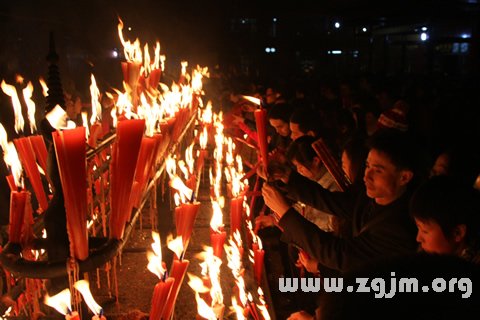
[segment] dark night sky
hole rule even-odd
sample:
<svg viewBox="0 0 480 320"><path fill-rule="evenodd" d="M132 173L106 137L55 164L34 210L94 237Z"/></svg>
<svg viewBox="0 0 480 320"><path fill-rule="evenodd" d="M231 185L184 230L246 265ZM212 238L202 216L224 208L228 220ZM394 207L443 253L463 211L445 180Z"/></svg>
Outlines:
<svg viewBox="0 0 480 320"><path fill-rule="evenodd" d="M46 1L32 0L15 0L3 4L0 10L0 38L3 47L0 53L0 77L9 79L16 73L23 74L26 78L35 79L46 74L47 66L45 59L48 49L48 32L54 30L57 44L57 50L61 58L60 64L63 77L77 79L88 83L88 75L92 72L99 75L98 81L105 81L105 86L117 86L120 72L119 61L108 57L112 49L116 47L122 49L117 33L117 16L121 17L125 24L133 28L131 32L124 30L125 38L133 40L138 36L142 44L148 43L153 46L156 40L160 41L162 51L167 57L167 68L179 68L180 60L187 60L192 65L198 64L213 66L217 61L218 55L225 45L224 37L228 35L229 18L234 16L253 17L274 16L295 17L326 15L337 15L359 20L374 20L382 16L396 17L400 19L422 15L442 14L451 11L451 3L462 3L462 1L442 0L415 1L409 0L374 1L350 0L303 0L280 2L271 0L255 1L251 0L177 1L141 0L132 1L116 0L50 0Z"/></svg>

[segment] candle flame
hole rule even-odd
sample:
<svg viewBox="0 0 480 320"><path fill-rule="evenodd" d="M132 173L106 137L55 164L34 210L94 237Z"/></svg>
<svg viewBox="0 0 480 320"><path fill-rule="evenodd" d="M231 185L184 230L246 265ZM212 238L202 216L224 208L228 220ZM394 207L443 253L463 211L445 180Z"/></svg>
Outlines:
<svg viewBox="0 0 480 320"><path fill-rule="evenodd" d="M92 111L92 115L90 119L90 124L94 124L97 120L101 120L101 104L99 99L100 95L100 92L97 86L95 78L93 74L91 74L91 84L89 88L90 88L91 99Z"/></svg>
<svg viewBox="0 0 480 320"><path fill-rule="evenodd" d="M174 176L170 181L170 183L171 187L179 192L182 199L186 199L185 198L189 200L191 199L193 194L193 190L187 187L184 183L178 176Z"/></svg>
<svg viewBox="0 0 480 320"><path fill-rule="evenodd" d="M211 200L213 212L212 217L210 223L211 228L216 232L221 232L220 228L224 226L223 221L223 215L221 205L219 201ZM220 200L221 202L225 198L221 197L222 200Z"/></svg>
<svg viewBox="0 0 480 320"><path fill-rule="evenodd" d="M180 259L184 250L182 236L177 236L174 240L170 234L167 239L167 247L176 254L177 258L179 258Z"/></svg>
<svg viewBox="0 0 480 320"><path fill-rule="evenodd" d="M232 296L232 305L231 307L235 313L237 320L246 320L246 318L243 313L244 311L243 307L239 305L238 306L237 300L235 296Z"/></svg>
<svg viewBox="0 0 480 320"><path fill-rule="evenodd" d="M4 93L10 97L11 99L15 117L15 130L18 134L21 130L23 133L24 127L24 118L23 118L21 105L15 86L7 84L3 79L0 85Z"/></svg>
<svg viewBox="0 0 480 320"><path fill-rule="evenodd" d="M67 315L67 313L69 313L71 309L71 294L69 289L67 288L62 291L54 296L51 297L47 294L45 295L44 302L47 305L53 308L63 315Z"/></svg>
<svg viewBox="0 0 480 320"><path fill-rule="evenodd" d="M200 134L199 138L199 142L201 149L206 149L206 148L208 141L208 132L206 127L204 127L202 132Z"/></svg>
<svg viewBox="0 0 480 320"><path fill-rule="evenodd" d="M201 114L201 119L204 124L211 124L213 119L212 104L213 103L209 100L207 103L206 107L203 110Z"/></svg>
<svg viewBox="0 0 480 320"><path fill-rule="evenodd" d="M210 289L206 286L204 284L203 280L199 277L191 273L187 272L187 277L188 275L189 279L188 285L195 291L193 292L204 293L209 292Z"/></svg>
<svg viewBox="0 0 480 320"><path fill-rule="evenodd" d="M47 85L44 79L43 78L39 78L39 82L42 88L42 93L45 98L48 94L48 90L49 90Z"/></svg>
<svg viewBox="0 0 480 320"><path fill-rule="evenodd" d="M36 126L35 113L36 109L35 102L31 99L33 92L33 84L29 81L27 85L22 91L24 99L25 102L27 106L27 110L28 118L30 126L30 130L32 134L36 131Z"/></svg>
<svg viewBox="0 0 480 320"><path fill-rule="evenodd" d="M58 129L62 129L68 127L67 114L61 107L57 104L51 111L46 114L46 118L52 127L58 130Z"/></svg>
<svg viewBox="0 0 480 320"><path fill-rule="evenodd" d="M255 105L260 106L261 104L261 100L258 98L250 96L247 96L243 95L242 97L247 100L255 104Z"/></svg>
<svg viewBox="0 0 480 320"><path fill-rule="evenodd" d="M2 147L4 156L4 160L7 166L11 171L13 178L14 176L15 185L18 187L23 188L23 184L22 173L23 169L21 163L19 159L18 154L13 142L8 142L8 139L6 131L2 124L0 122L0 146Z"/></svg>
<svg viewBox="0 0 480 320"><path fill-rule="evenodd" d="M199 293L195 292L195 297L197 304L197 309L198 315L199 315L204 318L210 320L217 320L217 317L212 307L208 306L208 304L200 297Z"/></svg>
<svg viewBox="0 0 480 320"><path fill-rule="evenodd" d="M138 38L135 40L133 44L129 41L125 41L123 35L123 30L124 26L123 21L119 18L118 17L119 22L117 27L120 40L124 48L124 52L126 60L130 62L142 63L142 51L140 46L140 42Z"/></svg>
<svg viewBox="0 0 480 320"><path fill-rule="evenodd" d="M149 252L147 253L147 257L149 262L147 268L147 269L153 273L158 276L159 279L162 279L166 270L163 268L162 257L161 245L159 233L155 232L152 232L152 238L154 241L151 245L153 252Z"/></svg>
<svg viewBox="0 0 480 320"><path fill-rule="evenodd" d="M80 280L76 282L75 282L74 286L76 290L77 290L81 293L84 300L87 305L92 312L96 315L98 315L102 313L102 307L97 303L92 295L92 294L89 287L89 282L85 280Z"/></svg>

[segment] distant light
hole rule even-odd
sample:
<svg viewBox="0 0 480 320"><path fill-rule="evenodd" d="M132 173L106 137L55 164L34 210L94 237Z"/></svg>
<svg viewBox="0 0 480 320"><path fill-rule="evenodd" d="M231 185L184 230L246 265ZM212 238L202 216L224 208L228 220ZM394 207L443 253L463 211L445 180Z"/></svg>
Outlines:
<svg viewBox="0 0 480 320"><path fill-rule="evenodd" d="M273 47L270 49L271 53L275 53L276 52L276 48Z"/></svg>
<svg viewBox="0 0 480 320"><path fill-rule="evenodd" d="M363 32L367 32L367 28L365 27L363 27L362 30Z"/></svg>
<svg viewBox="0 0 480 320"><path fill-rule="evenodd" d="M354 50L352 51L352 55L354 58L358 58L359 54L359 51L358 50Z"/></svg>
<svg viewBox="0 0 480 320"><path fill-rule="evenodd" d="M426 27L422 27L421 29L422 31L426 31L429 29Z"/></svg>
<svg viewBox="0 0 480 320"><path fill-rule="evenodd" d="M327 54L338 55L342 54L342 51L340 50L329 50L328 49Z"/></svg>
<svg viewBox="0 0 480 320"><path fill-rule="evenodd" d="M340 28L340 23L339 22L335 22L334 25L335 28L338 29Z"/></svg>
<svg viewBox="0 0 480 320"><path fill-rule="evenodd" d="M420 37L421 41L425 41L429 38L428 37L427 33L423 32L424 33L421 33Z"/></svg>
<svg viewBox="0 0 480 320"><path fill-rule="evenodd" d="M273 18L273 22L276 22L277 20L277 18Z"/></svg>
<svg viewBox="0 0 480 320"><path fill-rule="evenodd" d="M271 52L271 48L270 47L266 47L265 50L266 53L270 53Z"/></svg>
<svg viewBox="0 0 480 320"><path fill-rule="evenodd" d="M241 19L241 23L244 24L246 23L246 19Z"/></svg>
<svg viewBox="0 0 480 320"><path fill-rule="evenodd" d="M113 58L118 58L119 54L117 50L115 48L113 51L112 49L111 56Z"/></svg>
<svg viewBox="0 0 480 320"><path fill-rule="evenodd" d="M131 31L132 29L132 27L128 27L128 31Z"/></svg>
<svg viewBox="0 0 480 320"><path fill-rule="evenodd" d="M461 34L461 38L466 39L471 38L471 34L463 33L465 34Z"/></svg>

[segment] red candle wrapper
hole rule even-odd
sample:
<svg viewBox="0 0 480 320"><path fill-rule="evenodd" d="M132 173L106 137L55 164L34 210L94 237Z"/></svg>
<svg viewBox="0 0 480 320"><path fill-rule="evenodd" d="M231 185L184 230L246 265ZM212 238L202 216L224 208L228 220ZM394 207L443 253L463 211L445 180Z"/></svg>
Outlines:
<svg viewBox="0 0 480 320"><path fill-rule="evenodd" d="M76 259L83 260L88 257L88 232L86 223L86 219L88 208L87 201L86 154L85 127L78 127L74 129L53 132L52 134L58 165L59 173L65 200L65 207L67 218L67 231L70 242L70 251Z"/></svg>
<svg viewBox="0 0 480 320"><path fill-rule="evenodd" d="M30 196L28 191L12 191L10 195L10 212L9 235L9 242L19 244L21 241L21 236L24 219L27 210L31 210L30 200Z"/></svg>
<svg viewBox="0 0 480 320"><path fill-rule="evenodd" d="M254 277L257 283L257 285L261 285L262 274L264 262L264 255L265 253L263 249L257 249L252 251L254 251Z"/></svg>
<svg viewBox="0 0 480 320"><path fill-rule="evenodd" d="M183 204L175 208L175 212L177 236L182 236L183 247L185 251L186 250L193 228L194 222L200 206L200 202L191 203Z"/></svg>
<svg viewBox="0 0 480 320"><path fill-rule="evenodd" d="M168 298L172 291L173 286L175 279L169 276L165 281L161 281L156 284L153 295L151 308L149 320L161 320L161 317L167 304Z"/></svg>
<svg viewBox="0 0 480 320"><path fill-rule="evenodd" d="M18 155L23 166L31 183L40 208L44 212L48 206L48 202L42 183L39 170L38 169L36 161L35 153L30 140L27 136L22 138L14 139L15 148L17 149Z"/></svg>
<svg viewBox="0 0 480 320"><path fill-rule="evenodd" d="M47 173L47 159L48 153L45 142L42 135L33 135L28 137L30 141L34 151L36 159L37 159L39 164L43 170L46 175Z"/></svg>
<svg viewBox="0 0 480 320"><path fill-rule="evenodd" d="M263 164L265 169L267 168L268 164L268 153L267 130L267 111L262 108L254 111L254 115L256 123L258 141L258 145Z"/></svg>
<svg viewBox="0 0 480 320"><path fill-rule="evenodd" d="M113 147L112 154L112 160L110 166L110 193L111 203L110 226L110 238L121 239L123 235L125 224L130 218L131 212L130 195L132 188L137 161L142 139L145 126L145 119L134 119L132 120L123 120L118 123L116 140Z"/></svg>
<svg viewBox="0 0 480 320"><path fill-rule="evenodd" d="M242 231L241 228L243 216L243 196L238 196L240 197L233 198L231 199L230 206L230 235L234 236L233 235L236 230Z"/></svg>
<svg viewBox="0 0 480 320"><path fill-rule="evenodd" d="M224 231L218 232L211 230L210 235L211 247L212 245L214 255L221 259L222 259L223 251L224 244L226 240L226 232Z"/></svg>
<svg viewBox="0 0 480 320"><path fill-rule="evenodd" d="M171 269L170 276L176 280L173 285L172 290L167 300L166 306L164 309L161 319L170 319L174 310L176 300L187 269L189 264L189 260L182 260L174 259Z"/></svg>

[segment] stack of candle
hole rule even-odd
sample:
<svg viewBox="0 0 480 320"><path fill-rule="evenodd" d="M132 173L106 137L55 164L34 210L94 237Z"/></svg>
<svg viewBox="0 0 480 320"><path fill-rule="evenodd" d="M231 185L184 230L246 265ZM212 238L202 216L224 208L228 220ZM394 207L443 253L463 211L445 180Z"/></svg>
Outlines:
<svg viewBox="0 0 480 320"><path fill-rule="evenodd" d="M226 233L223 229L224 225L223 222L223 218L222 207L224 202L224 198L222 197L217 201L212 199L211 203L212 203L213 214L210 223L210 237L211 245L213 249L213 254L221 259L223 254L223 248L226 238Z"/></svg>
<svg viewBox="0 0 480 320"><path fill-rule="evenodd" d="M154 241L152 244L152 248L153 252L149 252L148 257L149 263L147 267L150 271L158 276L159 282L155 285L152 299L150 315L150 320L161 320L174 284L175 280L173 277L166 277L166 272L162 257L160 239L159 234L155 232L152 232L152 237Z"/></svg>
<svg viewBox="0 0 480 320"><path fill-rule="evenodd" d="M173 240L168 242L168 248L174 252L175 254L170 273L170 277L174 278L175 280L173 284L171 292L167 300L166 305L163 311L161 319L170 319L173 313L177 297L187 269L189 265L189 261L183 258L184 251L182 237L178 237Z"/></svg>
<svg viewBox="0 0 480 320"><path fill-rule="evenodd" d="M137 160L143 135L145 124L145 120L141 119L134 119L130 120L123 120L118 123L116 140L113 147L110 168L111 181L110 186L111 209L110 222L110 238L121 239L123 235L125 224L130 218L131 211L130 200L130 195L132 188Z"/></svg>
<svg viewBox="0 0 480 320"><path fill-rule="evenodd" d="M86 219L87 209L87 195L86 154L85 127L77 127L77 128L63 131L57 131L52 133L58 164L59 173L65 200L65 207L67 215L67 227L70 243L70 252L76 259L85 260L88 256L88 239Z"/></svg>

